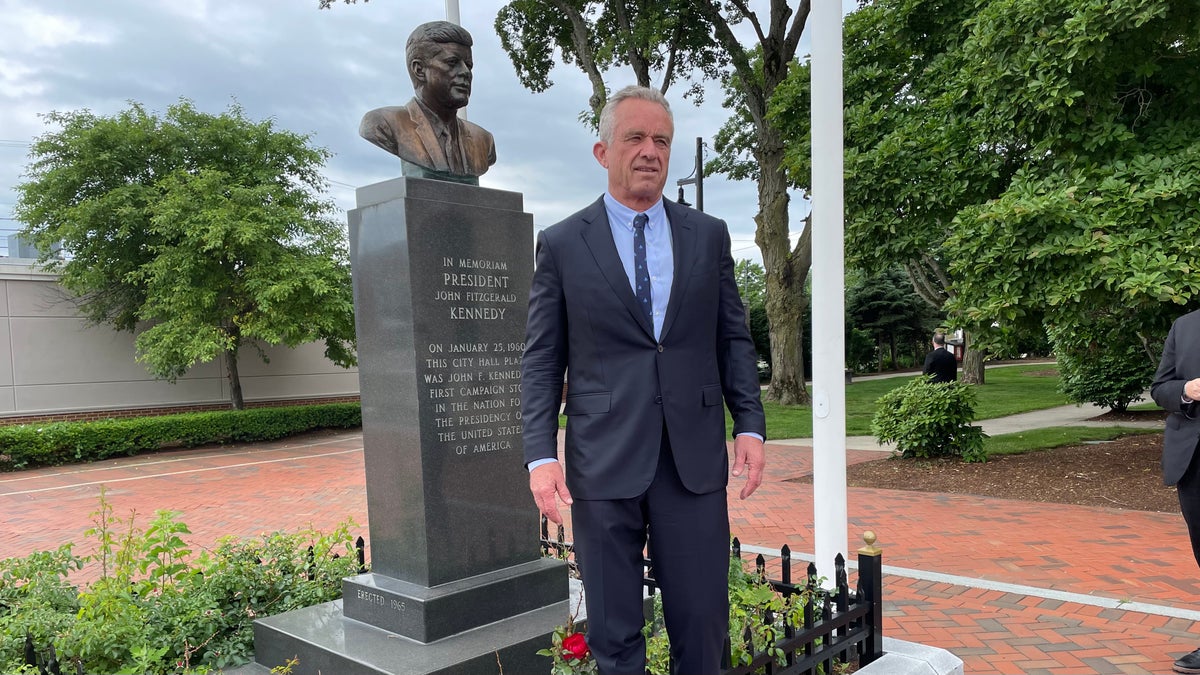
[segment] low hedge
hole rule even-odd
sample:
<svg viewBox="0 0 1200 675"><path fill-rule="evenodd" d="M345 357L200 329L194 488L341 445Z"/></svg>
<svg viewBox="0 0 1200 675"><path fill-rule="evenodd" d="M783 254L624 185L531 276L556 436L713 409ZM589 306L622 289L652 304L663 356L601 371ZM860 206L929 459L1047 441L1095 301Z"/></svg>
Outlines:
<svg viewBox="0 0 1200 675"><path fill-rule="evenodd" d="M272 440L303 432L328 428L350 428L361 426L361 408L357 402L313 405L262 408L77 422L61 422L0 427L0 472L40 466L93 461L116 456L127 456L171 446L193 447L204 444Z"/></svg>

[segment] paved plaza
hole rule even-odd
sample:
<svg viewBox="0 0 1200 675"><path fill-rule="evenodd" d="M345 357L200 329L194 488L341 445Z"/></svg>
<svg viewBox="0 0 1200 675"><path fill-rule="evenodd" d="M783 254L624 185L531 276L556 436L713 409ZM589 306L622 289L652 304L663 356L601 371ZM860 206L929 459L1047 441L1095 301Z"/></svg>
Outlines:
<svg viewBox="0 0 1200 675"><path fill-rule="evenodd" d="M848 497L850 532L875 531L884 556L885 632L890 637L942 647L963 658L967 674L1168 673L1173 658L1200 646L1200 576L1190 550L1181 515L1035 503L983 497L850 488ZM83 536L103 485L117 516L135 511L144 526L159 508L181 511L195 547L207 547L224 535L251 536L275 530L328 529L350 518L365 537L367 520L361 433L320 432L278 442L175 451L69 467L54 467L0 475L0 557L19 556L75 540L78 554L90 551ZM732 530L751 550L776 550L785 543L802 557L813 549L813 486L789 480L811 472L811 441L768 443L769 468L765 483L751 500L739 502L740 478L730 484ZM847 461L863 461L880 456L863 438L854 440ZM848 541L851 557L862 541Z"/></svg>

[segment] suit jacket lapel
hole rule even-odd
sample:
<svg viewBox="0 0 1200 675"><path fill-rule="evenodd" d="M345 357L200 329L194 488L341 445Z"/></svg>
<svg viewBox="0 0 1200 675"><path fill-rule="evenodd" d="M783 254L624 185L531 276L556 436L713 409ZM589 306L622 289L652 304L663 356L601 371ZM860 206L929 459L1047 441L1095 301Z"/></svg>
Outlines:
<svg viewBox="0 0 1200 675"><path fill-rule="evenodd" d="M449 171L449 163L444 151L429 122L415 97L407 106L408 111L418 137L426 151L434 168L439 171Z"/></svg>
<svg viewBox="0 0 1200 675"><path fill-rule="evenodd" d="M584 212L583 219L586 225L583 229L582 237L611 289L647 334L653 337L653 327L648 321L639 306L615 245L602 197Z"/></svg>
<svg viewBox="0 0 1200 675"><path fill-rule="evenodd" d="M696 231L689 219L689 211L664 198L664 205L671 228L674 268L671 292L662 329L661 340L666 339L682 304L695 260Z"/></svg>

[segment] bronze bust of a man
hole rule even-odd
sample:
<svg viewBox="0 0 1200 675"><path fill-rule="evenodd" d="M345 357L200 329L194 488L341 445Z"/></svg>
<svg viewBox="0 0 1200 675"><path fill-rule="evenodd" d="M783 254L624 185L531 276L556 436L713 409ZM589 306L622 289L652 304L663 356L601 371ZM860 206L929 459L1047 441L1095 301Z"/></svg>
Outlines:
<svg viewBox="0 0 1200 675"><path fill-rule="evenodd" d="M471 91L473 62L471 49L473 42L471 35L460 26L443 21L421 24L411 33L406 46L407 67L416 95L407 105L378 108L365 114L358 130L362 137L402 159L402 175L478 184L478 178L497 160L493 135L476 124L458 118L457 111L467 105Z"/></svg>

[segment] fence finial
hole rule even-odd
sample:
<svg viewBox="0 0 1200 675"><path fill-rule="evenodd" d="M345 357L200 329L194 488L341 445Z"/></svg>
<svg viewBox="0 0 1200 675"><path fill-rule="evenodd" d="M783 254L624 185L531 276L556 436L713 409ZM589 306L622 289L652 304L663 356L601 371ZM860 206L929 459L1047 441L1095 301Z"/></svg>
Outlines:
<svg viewBox="0 0 1200 675"><path fill-rule="evenodd" d="M859 555L877 556L881 555L882 549L876 546L875 547L876 537L875 532L869 530L864 532L862 537L866 545L858 550Z"/></svg>

